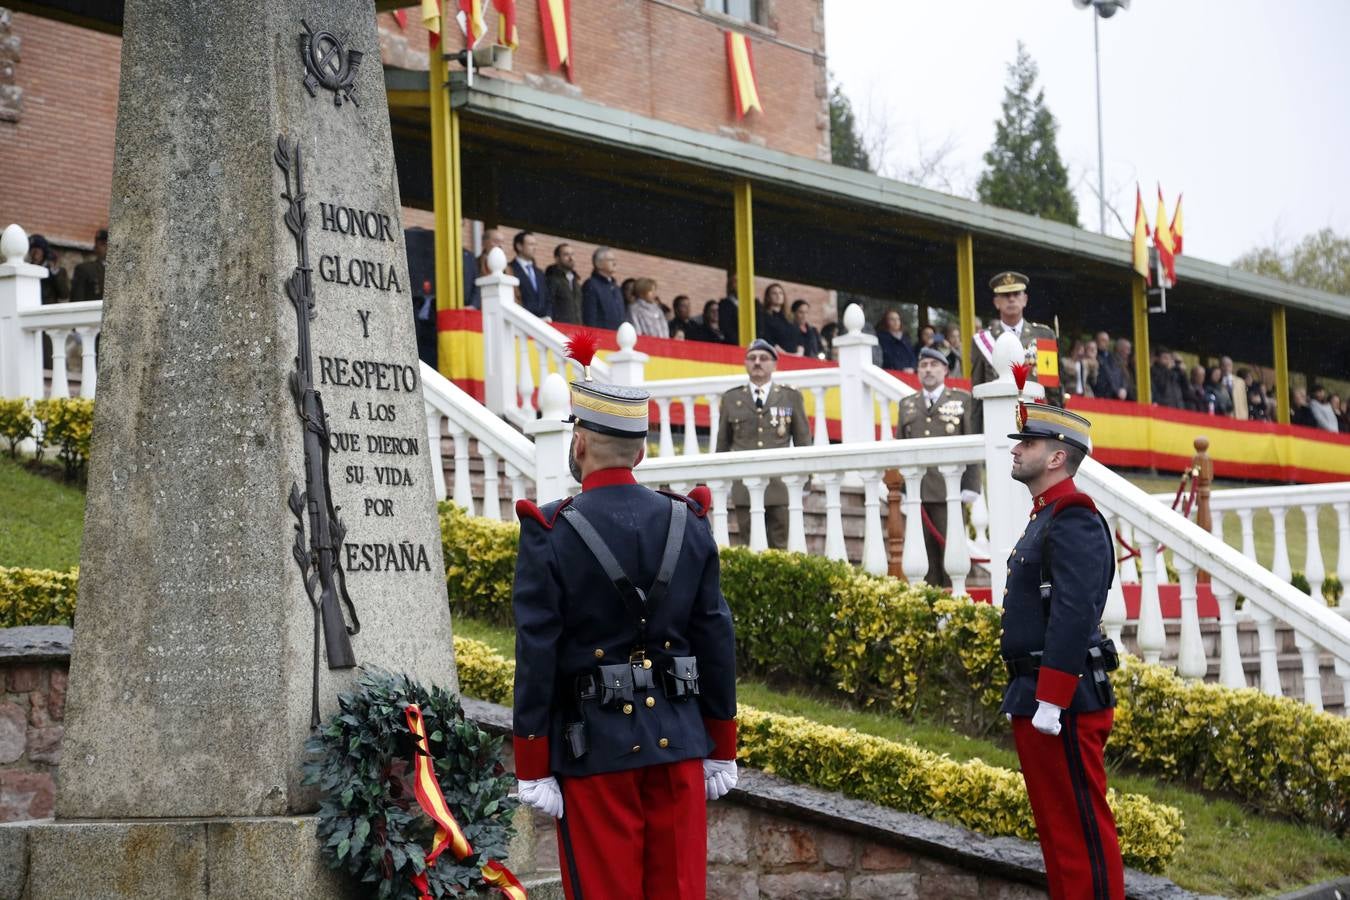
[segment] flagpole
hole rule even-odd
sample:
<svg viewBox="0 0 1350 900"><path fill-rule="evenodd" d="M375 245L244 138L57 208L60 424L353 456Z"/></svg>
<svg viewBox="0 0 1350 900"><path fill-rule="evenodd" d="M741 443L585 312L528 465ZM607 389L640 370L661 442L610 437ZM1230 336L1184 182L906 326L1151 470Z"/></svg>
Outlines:
<svg viewBox="0 0 1350 900"><path fill-rule="evenodd" d="M1105 234L1106 213L1105 208L1103 123L1102 110L1098 15L1092 15L1094 38L1094 55L1096 75L1096 94L1098 145L1098 163L1099 187L1098 191L1099 207L1099 232Z"/></svg>

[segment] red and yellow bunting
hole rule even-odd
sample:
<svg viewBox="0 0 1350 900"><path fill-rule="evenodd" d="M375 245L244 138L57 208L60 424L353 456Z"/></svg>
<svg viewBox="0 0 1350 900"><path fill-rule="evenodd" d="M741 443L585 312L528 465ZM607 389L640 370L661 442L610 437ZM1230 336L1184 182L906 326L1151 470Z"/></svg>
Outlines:
<svg viewBox="0 0 1350 900"><path fill-rule="evenodd" d="M443 25L442 19L441 0L422 0L421 7L422 24L429 31L429 46L433 50L439 45L441 38L441 33Z"/></svg>
<svg viewBox="0 0 1350 900"><path fill-rule="evenodd" d="M466 43L469 48L473 48L483 36L487 30L483 12L483 0L459 0L460 18L460 24L466 35Z"/></svg>
<svg viewBox="0 0 1350 900"><path fill-rule="evenodd" d="M492 0L498 12L498 43L514 50L519 44L516 20L515 0Z"/></svg>
<svg viewBox="0 0 1350 900"><path fill-rule="evenodd" d="M551 71L565 70L569 81L574 80L571 23L571 0L538 0L539 11L548 65Z"/></svg>
<svg viewBox="0 0 1350 900"><path fill-rule="evenodd" d="M1166 215L1165 201L1159 185L1156 223L1154 233L1154 245L1158 252L1166 281L1165 287L1169 287L1176 283L1175 272L1175 251L1170 228Z"/></svg>
<svg viewBox="0 0 1350 900"><path fill-rule="evenodd" d="M1056 340L1048 338L1036 339L1036 381L1044 387L1055 388L1060 387L1058 345Z"/></svg>
<svg viewBox="0 0 1350 900"><path fill-rule="evenodd" d="M415 738L414 771L414 792L420 807L437 825L432 848L425 858L425 864L429 869L445 849L449 849L456 858L461 860L471 855L473 850L448 807L435 774L434 765L420 709L416 704L410 704L405 710L406 721ZM526 900L526 892L514 875L503 864L490 859L481 869L484 880L512 900ZM420 893L419 900L432 900L428 879L423 872L413 876L411 881Z"/></svg>
<svg viewBox="0 0 1350 900"><path fill-rule="evenodd" d="M1142 194L1137 184L1136 201L1136 208L1132 246L1132 266L1135 272L1142 276L1148 284L1152 285L1152 275L1149 264L1149 254L1148 245L1150 234L1145 211L1142 202Z"/></svg>
<svg viewBox="0 0 1350 900"><path fill-rule="evenodd" d="M752 110L763 112L758 92L750 43L743 34L728 30L725 34L734 108L738 119L742 118Z"/></svg>
<svg viewBox="0 0 1350 900"><path fill-rule="evenodd" d="M1183 226L1182 203L1182 195L1179 193L1178 198L1174 211L1170 229L1172 235L1174 254L1179 257L1183 252Z"/></svg>

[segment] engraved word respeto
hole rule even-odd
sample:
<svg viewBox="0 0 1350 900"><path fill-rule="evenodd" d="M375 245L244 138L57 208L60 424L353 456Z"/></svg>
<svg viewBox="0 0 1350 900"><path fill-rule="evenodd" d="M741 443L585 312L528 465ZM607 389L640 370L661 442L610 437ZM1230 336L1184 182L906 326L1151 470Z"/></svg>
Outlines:
<svg viewBox="0 0 1350 900"><path fill-rule="evenodd" d="M303 83L312 97L317 97L316 89L321 86L333 92L335 106L341 107L344 98L355 105L359 105L353 94L355 88L354 79L364 54L360 51L346 49L337 37L326 31L315 31L302 19L305 32L299 36L301 55L307 72Z"/></svg>

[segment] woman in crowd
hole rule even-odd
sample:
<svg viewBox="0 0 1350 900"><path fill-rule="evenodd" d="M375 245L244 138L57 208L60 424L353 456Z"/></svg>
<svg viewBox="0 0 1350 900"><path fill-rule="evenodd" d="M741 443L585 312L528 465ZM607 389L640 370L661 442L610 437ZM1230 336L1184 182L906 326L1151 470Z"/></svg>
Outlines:
<svg viewBox="0 0 1350 900"><path fill-rule="evenodd" d="M884 369L914 373L918 364L916 352L903 330L902 320L898 311L892 308L886 311L877 324L876 329L882 357L881 365Z"/></svg>
<svg viewBox="0 0 1350 900"><path fill-rule="evenodd" d="M1212 414L1223 416L1231 416L1233 411L1232 397L1224 385L1222 369L1216 365L1209 369L1205 387L1206 410Z"/></svg>
<svg viewBox="0 0 1350 900"><path fill-rule="evenodd" d="M936 338L936 329L931 325L923 325L919 330L916 351L928 347L934 346Z"/></svg>
<svg viewBox="0 0 1350 900"><path fill-rule="evenodd" d="M961 339L961 332L959 324L954 323L947 325L944 334L946 345L943 349L947 357L949 368L949 372L958 375L962 372Z"/></svg>
<svg viewBox="0 0 1350 900"><path fill-rule="evenodd" d="M1237 391L1245 388L1247 397L1248 419L1252 421L1269 421L1273 418L1263 384L1259 379L1255 378L1250 370L1244 367L1239 369L1235 372L1243 384L1234 386Z"/></svg>
<svg viewBox="0 0 1350 900"><path fill-rule="evenodd" d="M706 302L702 314L696 339L707 342L722 343L730 343L720 327L720 300L713 299Z"/></svg>
<svg viewBox="0 0 1350 900"><path fill-rule="evenodd" d="M627 307L627 319L634 327L638 335L669 338L668 324L664 310L656 296L656 282L650 278L636 278L633 288L634 299Z"/></svg>
<svg viewBox="0 0 1350 900"><path fill-rule="evenodd" d="M767 341L774 346L778 353L788 353L795 343L791 323L786 319L787 307L787 296L784 288L779 283L772 283L766 289L762 306L758 311L757 337Z"/></svg>

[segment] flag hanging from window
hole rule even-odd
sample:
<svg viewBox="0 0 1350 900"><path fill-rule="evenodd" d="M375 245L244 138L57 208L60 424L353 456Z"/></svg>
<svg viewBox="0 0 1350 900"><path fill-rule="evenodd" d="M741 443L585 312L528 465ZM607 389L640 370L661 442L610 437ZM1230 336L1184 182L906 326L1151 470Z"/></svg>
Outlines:
<svg viewBox="0 0 1350 900"><path fill-rule="evenodd" d="M574 81L574 67L572 51L571 16L571 0L538 0L539 9L547 60L551 71L565 70L569 81Z"/></svg>
<svg viewBox="0 0 1350 900"><path fill-rule="evenodd" d="M392 11L392 17L398 25L401 30L406 30L407 26L408 16L406 8Z"/></svg>
<svg viewBox="0 0 1350 900"><path fill-rule="evenodd" d="M483 0L459 0L459 7L460 11L457 17L461 28L465 34L468 48L474 48L487 30L483 13Z"/></svg>
<svg viewBox="0 0 1350 900"><path fill-rule="evenodd" d="M492 0L498 12L498 43L514 50L518 45L518 33L516 25L516 19L515 0Z"/></svg>
<svg viewBox="0 0 1350 900"><path fill-rule="evenodd" d="M1152 283L1149 261L1148 240L1150 234L1146 216L1142 202L1142 194L1137 184L1136 195L1136 209L1132 247L1132 268L1145 279L1148 284Z"/></svg>
<svg viewBox="0 0 1350 900"><path fill-rule="evenodd" d="M1172 237L1174 255L1178 256L1182 255L1183 249L1183 231L1182 198L1183 195L1179 194L1177 203L1174 212L1170 228Z"/></svg>
<svg viewBox="0 0 1350 900"><path fill-rule="evenodd" d="M429 47L434 50L440 44L442 25L441 0L422 0L421 7L421 15L422 23L429 33Z"/></svg>
<svg viewBox="0 0 1350 900"><path fill-rule="evenodd" d="M1166 215L1165 202L1159 185L1158 190L1158 201L1156 223L1154 233L1154 245L1159 255L1166 281L1165 287L1169 287L1176 283L1175 270L1175 252L1171 232Z"/></svg>
<svg viewBox="0 0 1350 900"><path fill-rule="evenodd" d="M743 34L728 30L726 34L726 43L734 106L739 120L752 110L763 113L758 93L750 43Z"/></svg>

